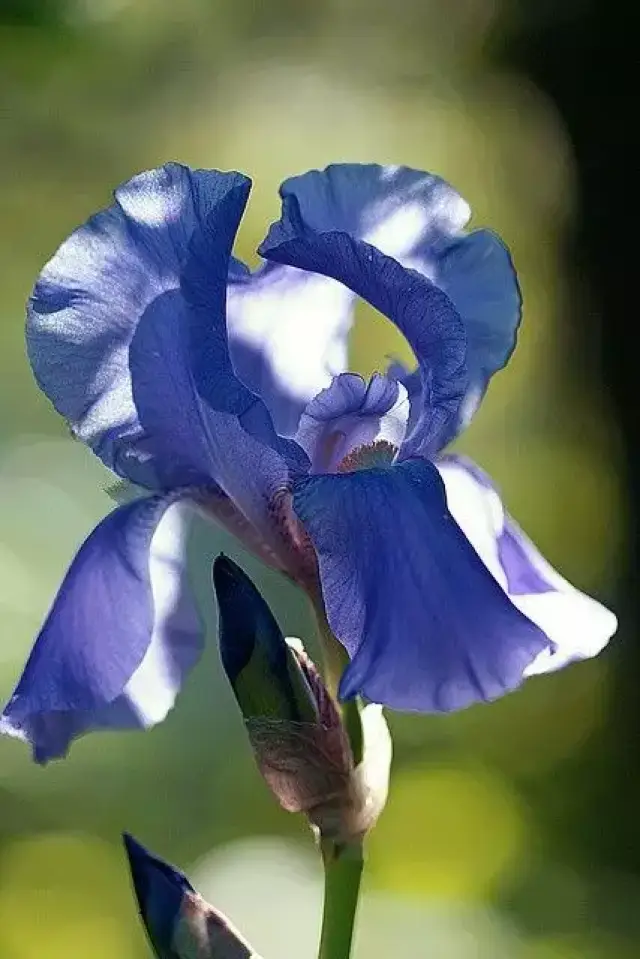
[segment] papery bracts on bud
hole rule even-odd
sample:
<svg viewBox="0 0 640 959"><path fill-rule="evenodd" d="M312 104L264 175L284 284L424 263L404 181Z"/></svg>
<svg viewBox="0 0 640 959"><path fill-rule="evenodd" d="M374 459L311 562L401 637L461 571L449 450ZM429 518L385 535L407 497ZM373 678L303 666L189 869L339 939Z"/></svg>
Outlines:
<svg viewBox="0 0 640 959"><path fill-rule="evenodd" d="M222 661L243 716L256 761L264 778L284 810L303 813L322 836L341 843L358 839L372 827L386 800L392 742L380 707L372 703L364 708L361 715L364 737L362 761L356 762L340 710L327 689L317 669L298 639L285 638L265 600L246 574L228 558L221 555L214 564L214 582L219 608L219 637Z"/></svg>

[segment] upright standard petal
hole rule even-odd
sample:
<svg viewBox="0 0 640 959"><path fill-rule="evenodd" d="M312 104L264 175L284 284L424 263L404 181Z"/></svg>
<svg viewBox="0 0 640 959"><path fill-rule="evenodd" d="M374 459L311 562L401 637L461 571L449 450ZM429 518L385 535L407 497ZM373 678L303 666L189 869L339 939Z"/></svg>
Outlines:
<svg viewBox="0 0 640 959"><path fill-rule="evenodd" d="M308 454L313 472L335 472L346 457L360 448L376 446L385 448L390 461L401 445L405 435L409 412L409 400L405 388L396 381L375 373L368 384L359 374L345 373L335 378L332 383L309 403L301 417L296 439Z"/></svg>
<svg viewBox="0 0 640 959"><path fill-rule="evenodd" d="M184 577L184 521L174 495L137 500L113 511L89 536L74 559L29 658L17 687L0 720L0 731L26 740L32 746L35 760L42 763L65 755L72 740L92 729L147 727L161 720L170 709L184 677L201 653L202 629Z"/></svg>
<svg viewBox="0 0 640 959"><path fill-rule="evenodd" d="M280 192L286 204L289 197L294 198L309 229L319 233L344 232L373 245L387 255L402 261L424 254L429 244L435 245L447 238L458 234L468 221L471 213L469 206L453 187L438 176L402 166L346 163L330 165L323 171L316 170L288 179L282 184Z"/></svg>
<svg viewBox="0 0 640 959"><path fill-rule="evenodd" d="M470 233L444 241L437 246L435 258L430 250L426 251L427 261L433 263L433 280L448 296L454 304L464 323L467 339L466 359L468 383L464 401L460 409L456 432L467 426L482 399L492 376L506 365L514 349L522 312L522 300L516 272L508 249L499 237L490 230L479 229Z"/></svg>
<svg viewBox="0 0 640 959"><path fill-rule="evenodd" d="M293 440L279 438L264 403L237 379L230 360L225 327L225 282L232 239L245 200L230 190L194 233L182 270L179 291L171 291L156 299L141 318L129 351L134 399L144 437L138 449L150 450L155 460L164 464L164 476L172 485L211 486L213 480L275 553L287 552L282 533L274 519L273 500L288 485L290 476L308 471L308 457Z"/></svg>
<svg viewBox="0 0 640 959"><path fill-rule="evenodd" d="M250 181L239 174L189 169L176 163L140 174L116 190L115 203L72 234L42 272L28 307L27 339L29 354L37 380L76 433L118 474L156 490L212 479L211 447L226 447L230 439L216 435L216 424L206 423L198 391L209 406L241 421L244 427L269 441L276 436L265 409L235 378L229 357L225 323L225 295L228 271L239 272L230 257L234 236L248 196ZM151 389L155 392L154 402L171 410L164 418L150 417ZM141 369L140 340L144 349L158 349L158 355L148 359L148 368ZM218 387L213 397L210 387L213 380Z"/></svg>
<svg viewBox="0 0 640 959"><path fill-rule="evenodd" d="M470 418L483 395L491 375L504 366L513 350L521 312L521 300L515 272L507 248L493 232L481 229L468 234L462 232L470 216L470 207L452 187L438 176L403 167L349 164L338 164L285 181L282 186L283 216L278 227L289 233L302 230L319 234L343 233L374 246L379 251L422 274L447 295L461 319L466 334L466 380L456 416L451 417L438 442L443 446ZM423 384L417 397L428 410L433 404L430 377L425 377L423 359L407 331L403 330L417 356ZM428 432L423 447L413 446L411 452L432 453L436 448Z"/></svg>
<svg viewBox="0 0 640 959"><path fill-rule="evenodd" d="M541 629L548 638L549 644L524 671L527 676L556 670L572 662L597 655L616 631L617 621L613 613L595 600L576 589L548 563L503 507L498 494L489 477L474 464L460 457L445 457L437 465L445 485L449 509L472 543L478 554L516 607Z"/></svg>
<svg viewBox="0 0 640 959"><path fill-rule="evenodd" d="M399 709L435 712L459 709L478 701L493 699L519 686L527 667L550 645L545 635L515 607L495 581L448 510L443 483L433 463L416 459L385 469L375 469L334 476L313 476L298 482L293 504L312 540L318 556L323 597L330 626L351 657L340 687L344 699L360 693L372 700Z"/></svg>
<svg viewBox="0 0 640 959"><path fill-rule="evenodd" d="M282 436L294 434L304 407L337 376L347 369L348 338L353 316L353 293L326 276L272 263L250 276L235 273L230 278L228 315L232 356L236 370L248 386L263 397ZM341 231L372 243L382 251L399 259L411 256L430 239L456 232L469 218L469 208L459 195L439 177L406 168L358 164L335 164L322 171L315 170L284 181L279 192L286 205L292 197L299 203L305 221L317 232Z"/></svg>
<svg viewBox="0 0 640 959"><path fill-rule="evenodd" d="M317 232L306 222L296 196L285 195L282 220L272 226L260 250L266 258L333 277L362 297L391 319L408 340L420 364L423 392L429 398L401 450L401 458L409 458L418 451L439 449L450 435L464 399L467 382L465 359L466 351L466 335L461 319L449 298L428 279L404 267L369 244L341 231Z"/></svg>
<svg viewBox="0 0 640 959"><path fill-rule="evenodd" d="M249 182L238 174L192 171L176 163L140 174L115 190L115 204L91 218L65 241L41 273L28 305L27 342L29 356L38 383L80 439L89 444L111 469L144 485L158 485L151 455L130 458L131 447L140 439L142 432L132 394L128 349L142 315L160 296L178 288L180 274L191 238L207 208L229 190L248 194Z"/></svg>
<svg viewBox="0 0 640 959"><path fill-rule="evenodd" d="M522 302L516 273L508 250L497 235L488 230L481 229L458 237L443 239L439 244L422 247L410 262L416 269L428 276L445 292L455 306L464 324L467 342L466 355L467 385L457 418L452 424L450 439L467 426L480 404L492 376L506 365L514 349L521 318ZM428 393L424 392L419 368L402 379L411 394L412 410L411 422L428 400Z"/></svg>

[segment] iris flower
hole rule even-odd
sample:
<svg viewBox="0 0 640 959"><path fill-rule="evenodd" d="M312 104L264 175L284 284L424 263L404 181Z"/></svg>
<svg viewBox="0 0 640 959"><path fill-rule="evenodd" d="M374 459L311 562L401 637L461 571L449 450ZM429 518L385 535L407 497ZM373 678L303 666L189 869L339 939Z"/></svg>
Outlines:
<svg viewBox="0 0 640 959"><path fill-rule="evenodd" d="M513 691L525 678L598 653L616 628L615 616L559 577L505 511L491 480L470 462L440 453L469 421L494 374L506 364L514 348L521 312L521 297L509 253L499 238L486 228L465 232L470 208L451 186L436 176L401 167L343 164L290 179L281 185L282 212L258 250L265 261L254 273L230 254L251 186L246 176L171 164L136 176L115 191L115 203L72 234L42 271L28 305L27 348L37 381L73 430L113 472L151 493L108 514L89 536L73 561L1 721L2 730L28 741L40 763L65 754L72 740L89 729L150 725L164 717L201 649L201 630L171 527L184 500L194 503L309 592L350 657L339 690L344 699L358 694L395 709L434 712L454 710ZM400 329L414 353L418 368L409 374L396 364L368 380L347 371L347 342L357 296L367 301Z"/></svg>

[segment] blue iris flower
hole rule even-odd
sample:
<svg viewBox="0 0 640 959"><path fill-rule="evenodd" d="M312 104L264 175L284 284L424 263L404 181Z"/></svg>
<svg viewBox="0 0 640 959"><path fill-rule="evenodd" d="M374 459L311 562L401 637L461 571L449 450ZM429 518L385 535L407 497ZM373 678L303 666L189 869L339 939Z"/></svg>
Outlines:
<svg viewBox="0 0 640 959"><path fill-rule="evenodd" d="M185 502L195 503L323 604L331 629L350 655L340 691L343 698L359 694L393 708L429 712L456 710L513 691L526 677L599 652L617 626L613 614L569 585L550 567L507 514L491 481L472 464L440 452L470 420L495 372L504 367L515 345L522 304L510 255L497 235L485 229L464 232L471 210L453 188L436 176L406 168L343 164L289 179L281 186L282 214L259 249L265 263L253 273L230 254L251 184L244 175L170 165L135 176L115 192L115 203L74 232L43 270L28 305L27 339L30 359L39 384L77 435L116 473L152 493L113 511L90 535L74 559L0 723L3 731L29 741L39 762L65 754L72 739L90 729L149 725L164 717L201 649L201 628L184 576L178 517ZM356 296L364 299L394 322L412 348L418 368L410 374L395 365L367 381L347 371L347 342Z"/></svg>

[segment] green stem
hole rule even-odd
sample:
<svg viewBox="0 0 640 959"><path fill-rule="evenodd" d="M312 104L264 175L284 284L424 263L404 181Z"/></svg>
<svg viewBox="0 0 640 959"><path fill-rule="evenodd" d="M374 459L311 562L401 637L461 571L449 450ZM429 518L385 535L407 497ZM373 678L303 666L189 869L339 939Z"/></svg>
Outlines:
<svg viewBox="0 0 640 959"><path fill-rule="evenodd" d="M349 959L350 955L359 896L360 884L363 867L363 852L361 843L339 845L324 840L321 845L323 858L325 877L324 909L318 959Z"/></svg>
<svg viewBox="0 0 640 959"><path fill-rule="evenodd" d="M321 846L324 868L324 902L322 927L318 959L349 959L359 898L361 877L363 869L363 851L362 842L338 844L327 839L321 839ZM340 679L348 661L347 653L333 634L319 604L314 604L320 632L324 663L323 677L326 685L336 702ZM343 722L351 745L355 766L363 759L363 735L358 700L354 699L339 704Z"/></svg>

